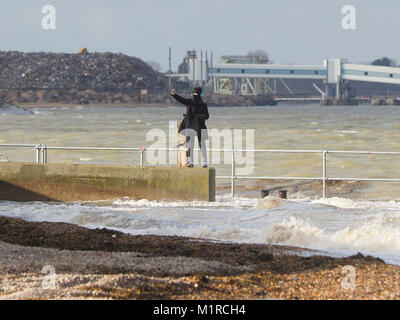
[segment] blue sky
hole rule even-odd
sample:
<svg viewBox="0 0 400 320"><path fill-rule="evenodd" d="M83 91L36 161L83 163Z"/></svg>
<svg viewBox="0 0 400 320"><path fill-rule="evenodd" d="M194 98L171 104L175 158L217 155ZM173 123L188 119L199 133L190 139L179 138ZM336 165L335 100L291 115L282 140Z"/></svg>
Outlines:
<svg viewBox="0 0 400 320"><path fill-rule="evenodd" d="M144 1L120 0L109 1L103 0L2 0L0 4L0 50L71 52L76 52L83 47L87 47L89 51L112 52L120 52L138 57L144 60L156 60L166 71L168 64L168 47L173 46L173 69L180 63L187 49L202 49L214 52L217 57L224 54L246 54L249 50L260 49L267 51L274 63L320 64L324 58L332 57L347 58L353 62L369 62L378 57L389 56L400 62L400 41L398 33L400 25L400 1L396 0L302 0L281 0L277 1L265 0L204 0L200 1L184 0L148 0ZM341 8L349 4L356 8L357 30L343 30L341 26L342 15ZM41 10L44 5L54 5L56 9L56 30L48 31L42 29L41 24L42 16Z"/></svg>

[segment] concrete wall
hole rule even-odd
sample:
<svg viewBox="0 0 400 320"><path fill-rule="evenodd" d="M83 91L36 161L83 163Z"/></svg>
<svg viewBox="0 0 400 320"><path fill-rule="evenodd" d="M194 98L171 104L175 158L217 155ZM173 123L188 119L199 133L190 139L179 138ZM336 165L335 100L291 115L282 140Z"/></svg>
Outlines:
<svg viewBox="0 0 400 320"><path fill-rule="evenodd" d="M212 167L208 169L196 168L116 166L109 165L63 164L48 164L0 162L0 200L19 201L80 201L103 200L125 197L154 200L164 199L179 200L194 200L215 201L215 171Z"/></svg>

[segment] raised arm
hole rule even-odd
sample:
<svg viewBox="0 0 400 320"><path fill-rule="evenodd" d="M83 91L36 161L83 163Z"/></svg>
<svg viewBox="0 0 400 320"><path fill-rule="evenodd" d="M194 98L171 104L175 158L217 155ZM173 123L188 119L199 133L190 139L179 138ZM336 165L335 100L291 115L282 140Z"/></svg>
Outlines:
<svg viewBox="0 0 400 320"><path fill-rule="evenodd" d="M172 94L171 96L179 102L184 105L190 105L192 101L192 99L187 99L182 97L177 94Z"/></svg>
<svg viewBox="0 0 400 320"><path fill-rule="evenodd" d="M171 94L172 97L176 100L182 104L186 105L190 105L192 103L192 99L188 99L184 98L179 95L175 93L175 89L172 89Z"/></svg>

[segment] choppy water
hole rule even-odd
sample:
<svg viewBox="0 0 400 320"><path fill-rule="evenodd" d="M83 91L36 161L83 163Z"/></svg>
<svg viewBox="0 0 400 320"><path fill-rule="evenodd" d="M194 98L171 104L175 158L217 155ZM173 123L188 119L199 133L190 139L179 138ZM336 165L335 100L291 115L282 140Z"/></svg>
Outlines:
<svg viewBox="0 0 400 320"><path fill-rule="evenodd" d="M289 201L279 201L274 198L263 200L254 198L259 195L259 189L270 186L269 182L259 183L243 181L237 199L229 199L229 189L220 189L217 203L157 201L118 199L105 202L76 204L0 202L0 214L35 221L63 221L91 227L106 227L133 234L156 234L179 235L238 242L285 244L321 250L333 255L339 255L360 252L381 257L392 263L400 264L400 183L367 183L348 189L346 184L330 187L340 196L321 200L319 186L304 185L291 193ZM207 127L222 129L255 129L255 149L300 149L400 151L400 107L368 107L279 106L275 107L233 108L210 108L211 117ZM159 128L168 133L168 121L180 119L183 109L175 107L165 108L50 108L34 109L32 114L0 114L0 143L39 143L51 146L149 146L153 142L146 142L146 134L150 129ZM399 177L400 157L393 156L351 155L328 155L328 176L375 177ZM274 155L256 154L254 175L321 176L321 155ZM114 163L139 163L138 153L81 151L77 152L49 151L49 162ZM11 161L34 160L35 154L33 150L16 150L8 148L0 148L0 153L6 154ZM217 174L230 174L230 163L217 166ZM288 182L289 189L295 186L295 182Z"/></svg>

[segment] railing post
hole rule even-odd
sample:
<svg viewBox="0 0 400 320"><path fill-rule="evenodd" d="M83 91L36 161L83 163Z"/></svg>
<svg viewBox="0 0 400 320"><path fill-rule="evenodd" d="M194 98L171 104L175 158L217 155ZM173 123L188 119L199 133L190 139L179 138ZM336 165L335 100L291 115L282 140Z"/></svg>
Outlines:
<svg viewBox="0 0 400 320"><path fill-rule="evenodd" d="M35 146L36 158L36 163L40 163L41 161L41 154L40 156L41 149L41 145L37 145Z"/></svg>
<svg viewBox="0 0 400 320"><path fill-rule="evenodd" d="M42 145L42 163L47 163L47 147L46 145Z"/></svg>
<svg viewBox="0 0 400 320"><path fill-rule="evenodd" d="M233 199L235 195L235 189L234 191L235 183L235 152L233 148L232 150L232 164L231 181L231 195Z"/></svg>
<svg viewBox="0 0 400 320"><path fill-rule="evenodd" d="M140 149L140 166L144 166L144 150L145 150L142 146Z"/></svg>
<svg viewBox="0 0 400 320"><path fill-rule="evenodd" d="M328 151L324 150L323 153L323 173L322 171L323 179L323 198L326 198L327 192L326 188L327 178L327 155Z"/></svg>

